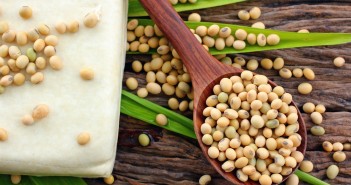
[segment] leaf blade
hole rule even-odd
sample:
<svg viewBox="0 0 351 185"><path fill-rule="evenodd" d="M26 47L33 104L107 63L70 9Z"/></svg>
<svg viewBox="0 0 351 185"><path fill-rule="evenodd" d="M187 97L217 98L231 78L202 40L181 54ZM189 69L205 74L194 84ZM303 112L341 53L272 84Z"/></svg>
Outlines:
<svg viewBox="0 0 351 185"><path fill-rule="evenodd" d="M87 183L81 178L76 177L60 176L45 176L41 177L31 176L21 176L21 182L17 185L49 185L47 184L54 185L73 185L71 184L78 185L87 185ZM0 184L3 185L13 185L11 181L11 179L10 175L0 175Z"/></svg>
<svg viewBox="0 0 351 185"><path fill-rule="evenodd" d="M281 41L278 45L272 46L266 46L262 47L257 45L249 45L243 50L236 50L232 47L227 47L223 50L220 51L210 47L210 52L212 55L225 54L243 53L263 51L282 49L296 48L316 46L322 46L343 44L351 42L351 33L302 33L282 31L269 29L261 29L244 26L229 24L218 23L208 22L185 22L189 28L194 29L198 26L203 25L208 27L214 24L216 24L221 27L229 27L232 31L232 35L235 34L233 30L240 29L244 29L249 33L253 33L257 34L262 33L267 36L274 33L280 36ZM144 25L154 25L153 21L149 19L139 19L139 24ZM156 52L156 50L151 50L146 54L151 54ZM142 54L137 52L128 52L128 54Z"/></svg>
<svg viewBox="0 0 351 185"><path fill-rule="evenodd" d="M309 174L299 170L296 170L295 173L301 181L303 181L313 185L331 185L327 183Z"/></svg>
<svg viewBox="0 0 351 185"><path fill-rule="evenodd" d="M131 93L127 92L123 90L122 92L121 107L121 113L122 113L151 124L158 126L176 133L184 135L191 138L196 138L193 128L191 120L185 117L181 117L176 112L170 111L174 113L169 115L169 110L151 102L147 100L144 100L143 103L140 103L140 98ZM168 119L168 124L164 126L159 126L155 121L156 114L162 113L166 115ZM185 124L181 122L185 120ZM188 124L190 126L185 126ZM154 107L157 107L156 110Z"/></svg>
<svg viewBox="0 0 351 185"><path fill-rule="evenodd" d="M71 177L63 176L65 177L51 176L45 176L41 177L31 176L27 176L32 183L36 185L48 185L46 184L55 185L72 185L70 184L79 185L87 185L85 181L81 178L75 177Z"/></svg>
<svg viewBox="0 0 351 185"><path fill-rule="evenodd" d="M174 7L177 12L181 12L185 11L201 9L207 8L221 6L236 3L245 1L247 0L221 0L223 1L215 0L198 0L197 2L193 4L189 3L179 3L176 5L174 5ZM128 17L135 17L148 16L141 4L140 4L138 0L129 0L128 13Z"/></svg>

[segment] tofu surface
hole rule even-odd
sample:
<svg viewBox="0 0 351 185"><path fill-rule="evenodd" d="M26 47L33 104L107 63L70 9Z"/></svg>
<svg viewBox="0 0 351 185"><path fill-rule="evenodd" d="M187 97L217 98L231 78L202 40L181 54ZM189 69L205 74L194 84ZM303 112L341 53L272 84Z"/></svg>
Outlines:
<svg viewBox="0 0 351 185"><path fill-rule="evenodd" d="M69 176L92 177L104 177L110 175L114 165L117 146L122 79L125 57L127 9L127 0L64 0L58 1L36 0L0 0L1 12L0 21L7 21L11 29L18 31L27 31L37 26L41 23L47 24L51 30L51 34L58 36L57 55L63 60L63 68L57 72L48 65L43 71L45 79L42 83L33 86L27 77L25 84L21 86L8 86L4 93L0 95L0 127L6 130L8 134L8 139L0 142L0 173L5 174ZM48 117L37 121L32 125L26 126L20 120L26 114L31 114L32 109L39 104L45 104L49 106L50 112ZM61 34L57 33L54 26L57 22L62 21L68 23L76 19L80 24L78 32ZM83 25L84 16L90 12L97 12L101 15L98 24L93 28L88 28ZM87 81L82 79L79 72L84 67L91 67L95 73L95 79ZM34 12L32 18L25 20L20 17L18 11L23 6L30 6ZM89 132L91 137L90 142L85 145L78 145L77 136L82 132ZM32 47L33 41L19 49L25 54L27 48ZM18 44L14 43L2 43L10 46Z"/></svg>

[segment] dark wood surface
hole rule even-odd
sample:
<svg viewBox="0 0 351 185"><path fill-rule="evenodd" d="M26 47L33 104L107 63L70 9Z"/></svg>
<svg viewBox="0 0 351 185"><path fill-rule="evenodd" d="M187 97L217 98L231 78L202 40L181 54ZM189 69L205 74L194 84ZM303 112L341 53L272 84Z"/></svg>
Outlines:
<svg viewBox="0 0 351 185"><path fill-rule="evenodd" d="M242 56L246 59L257 58L255 59L269 58L273 59L279 56L284 57L286 67L292 69L298 67L310 67L316 72L316 79L310 82L314 89L310 95L301 95L297 93L297 85L307 80L303 78L282 79L275 70L265 70L260 68L255 72L267 75L272 80L285 87L286 91L294 95L294 100L300 108L307 101L324 104L328 111L323 115L324 119L322 124L326 131L324 136L313 136L308 131L308 144L305 158L314 162L314 169L311 174L331 184L351 184L351 151L346 152L347 160L341 163L333 162L332 153L324 152L321 146L322 142L326 140L333 142L351 142L351 43L343 45L281 50L251 53L243 55L230 55L233 56ZM197 184L199 178L204 174L210 174L214 180L210 184L230 184L219 175L209 164L203 155L196 141L147 124L121 114L120 127L120 134L115 166L113 174L117 181L113 184L130 184L134 185L151 184ZM330 1L318 0L303 1L297 0L257 0L203 10L193 11L200 13L203 21L231 23L250 26L256 20L242 21L237 18L237 12L242 9L249 9L254 6L261 7L262 15L257 21L263 21L268 28L290 31L296 31L302 29L308 29L314 32L351 32L351 1L347 0ZM145 86L145 73L135 74L131 69L131 62L136 59L146 62L151 58L146 55L127 55L124 79L132 76L137 78L141 86ZM131 134L144 131L148 132L156 139L150 146L144 147L128 144ZM337 178L333 180L328 180L325 175L327 167L332 164L337 164L340 168L340 172ZM150 95L147 99L165 106L169 97L162 95L156 96ZM343 56L346 60L346 64L341 68L334 67L332 60L338 56ZM101 179L86 179L90 185L104 184ZM303 115L308 130L313 124L307 114ZM185 19L191 12L185 12L180 14ZM181 113L191 117L193 113L189 112Z"/></svg>

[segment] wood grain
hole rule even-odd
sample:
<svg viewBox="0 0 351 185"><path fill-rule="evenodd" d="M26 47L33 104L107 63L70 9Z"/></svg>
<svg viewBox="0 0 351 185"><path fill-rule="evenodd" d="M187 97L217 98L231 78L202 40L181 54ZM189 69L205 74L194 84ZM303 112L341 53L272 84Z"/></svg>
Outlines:
<svg viewBox="0 0 351 185"><path fill-rule="evenodd" d="M311 174L331 184L351 184L351 152L347 150L347 160L341 163L333 162L332 153L324 152L321 146L322 142L326 140L333 142L351 142L351 43L338 46L319 47L281 50L251 53L237 56L242 56L246 59L252 58L261 59L266 57L273 59L281 55L285 60L285 65L292 69L298 67L310 67L316 72L316 79L310 82L315 90L309 95L299 95L296 90L299 83L307 80L303 78L280 79L277 71L259 69L255 72L267 75L272 80L281 85L290 93L294 94L294 100L300 108L307 101L324 104L327 108L322 125L326 129L326 134L322 136L313 136L308 131L308 143L306 157L314 163L314 169ZM206 160L195 141L158 128L126 116L122 114L120 122L121 126L118 149L115 166L113 173L117 180L114 184L130 184L134 185L149 184L197 184L198 178L205 174L210 174L213 178L212 184L230 184L216 173ZM246 25L250 25L257 20L242 21L237 19L237 12L242 9L248 9L254 6L261 7L262 15L257 21L265 22L267 28L277 29L289 31L296 31L300 29L306 29L317 32L351 32L351 4L349 0L318 1L314 0L307 1L293 0L268 0L260 1L257 0L238 4L196 11L202 15L203 21L220 22ZM123 145L123 141L127 141L129 131L135 129L141 131L152 132L157 140L148 147L144 147L129 145ZM129 55L126 62L125 78L132 76L137 78L141 86L145 86L145 73L136 74L130 69L131 62L136 59L143 61L149 61L151 56L141 55ZM340 172L337 178L333 180L328 180L325 174L326 168L332 164L337 164L340 168ZM159 96L149 96L147 99L165 106L169 97L161 95ZM337 56L343 56L346 60L346 64L341 68L334 67L332 61ZM104 184L101 179L87 179L88 184L93 185ZM308 130L313 124L307 114L303 115ZM185 19L191 12L185 12L180 14ZM182 114L192 117L192 113L188 111Z"/></svg>

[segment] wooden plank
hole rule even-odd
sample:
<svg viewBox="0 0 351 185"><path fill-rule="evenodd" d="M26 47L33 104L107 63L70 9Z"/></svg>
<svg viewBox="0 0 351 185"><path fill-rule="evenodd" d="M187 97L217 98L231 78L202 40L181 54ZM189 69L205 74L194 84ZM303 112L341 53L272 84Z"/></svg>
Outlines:
<svg viewBox="0 0 351 185"><path fill-rule="evenodd" d="M296 90L299 83L307 80L303 78L280 79L277 71L258 69L257 73L264 74L284 87L286 91L293 94L295 102L301 107L307 101L324 104L327 108L327 113L323 114L324 120L322 124L326 131L325 136L312 136L309 132L306 158L314 162L314 169L311 174L331 184L351 184L351 151L346 152L347 160L341 163L333 162L332 153L324 152L321 146L322 142L326 140L333 142L351 142L351 57L351 43L337 46L291 49L253 53L242 55L236 55L249 59L254 58L259 60L266 57L273 59L279 56L284 57L286 67L291 69L309 67L316 72L316 80L310 81L314 89L311 95L299 95ZM121 127L117 157L113 174L117 179L114 184L131 184L135 185L146 184L197 184L198 178L204 174L210 174L213 178L212 184L230 184L218 175L205 159L195 141L155 127L129 117L121 115ZM235 24L248 25L258 21L264 22L268 28L290 31L296 31L300 29L306 29L317 32L351 32L351 3L347 0L318 1L280 0L268 0L262 1L257 0L233 5L195 11L201 13L203 21L231 23ZM138 132L143 131L151 133L157 140L148 147L135 146L126 144L132 129ZM141 86L145 86L145 73L134 74L131 69L131 62L137 59L144 62L149 60L151 56L139 55L128 55L125 72L125 78L132 76L137 78ZM237 12L242 9L249 9L254 6L259 6L262 11L262 15L258 20L240 21L237 17ZM328 180L325 174L326 168L332 164L337 164L340 168L340 172L336 180ZM156 96L151 95L147 99L166 107L168 98L164 95ZM347 62L345 66L341 68L334 67L332 61L336 56L343 56ZM87 182L92 185L104 184L101 179L88 179ZM308 129L313 125L308 115L303 114ZM186 18L190 12L183 12L182 17ZM191 112L182 113L191 117Z"/></svg>

